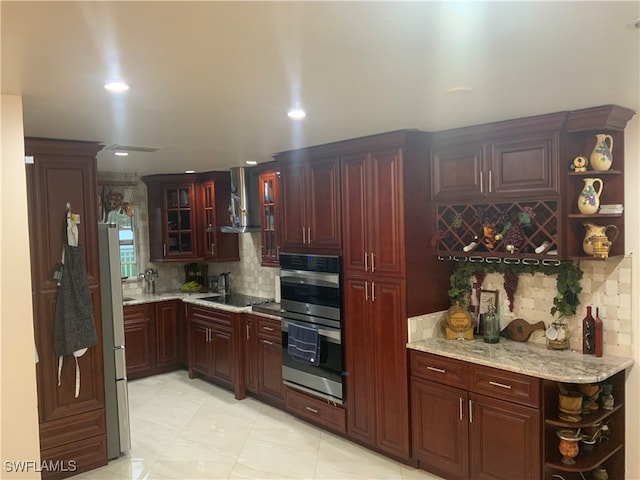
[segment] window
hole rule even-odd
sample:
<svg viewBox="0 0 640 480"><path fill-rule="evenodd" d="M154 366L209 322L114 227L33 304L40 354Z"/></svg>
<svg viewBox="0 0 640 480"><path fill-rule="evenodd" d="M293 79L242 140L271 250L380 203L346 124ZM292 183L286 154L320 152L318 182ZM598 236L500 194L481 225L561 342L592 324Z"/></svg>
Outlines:
<svg viewBox="0 0 640 480"><path fill-rule="evenodd" d="M108 215L108 223L118 224L120 249L121 273L121 277L136 277L137 273L137 262L135 250L135 240L134 223L133 218L117 210L112 210Z"/></svg>

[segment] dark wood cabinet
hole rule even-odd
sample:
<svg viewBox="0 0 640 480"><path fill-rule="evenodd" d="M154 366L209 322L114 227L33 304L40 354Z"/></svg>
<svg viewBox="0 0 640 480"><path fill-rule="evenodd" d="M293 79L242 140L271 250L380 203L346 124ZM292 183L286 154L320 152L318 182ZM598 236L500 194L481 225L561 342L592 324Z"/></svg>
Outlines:
<svg viewBox="0 0 640 480"><path fill-rule="evenodd" d="M328 430L341 434L346 433L346 410L342 405L334 404L318 397L312 396L295 389L285 387L286 407L287 411L293 415L320 426Z"/></svg>
<svg viewBox="0 0 640 480"><path fill-rule="evenodd" d="M127 375L131 380L177 369L181 366L181 357L182 329L179 299L160 302L135 305L128 305L123 308L125 333L125 348Z"/></svg>
<svg viewBox="0 0 640 480"><path fill-rule="evenodd" d="M422 468L448 478L541 479L541 380L535 378L425 353L410 351L413 456Z"/></svg>
<svg viewBox="0 0 640 480"><path fill-rule="evenodd" d="M449 143L444 139L438 143L437 136L430 150L430 166L432 173L432 200L439 202L471 200L486 196L484 185L484 173L487 169L486 151L485 144L478 142L465 143L453 142Z"/></svg>
<svg viewBox="0 0 640 480"><path fill-rule="evenodd" d="M201 374L224 386L234 389L237 397L240 396L239 389L236 337L237 320L235 313L193 305L188 305L187 309L189 329L189 360L188 369L190 378L194 378Z"/></svg>
<svg viewBox="0 0 640 480"><path fill-rule="evenodd" d="M284 406L285 394L282 376L282 345L280 320L244 313L245 330L244 335L244 368L246 389L260 399L278 407Z"/></svg>
<svg viewBox="0 0 640 480"><path fill-rule="evenodd" d="M261 173L259 177L259 191L261 207L261 265L279 267L279 236L278 231L280 227L280 219L279 180L279 173L274 170L270 170Z"/></svg>
<svg viewBox="0 0 640 480"><path fill-rule="evenodd" d="M230 198L230 177L228 172L208 172L196 175L182 174L152 175L141 177L147 186L149 221L149 249L151 261L179 261L183 262L199 260L216 261L239 261L238 234L224 234L220 232L219 225L228 224L228 209Z"/></svg>
<svg viewBox="0 0 640 480"><path fill-rule="evenodd" d="M278 155L280 170L280 194L282 210L281 246L286 252L305 253L336 253L340 251L341 243L340 164L339 157L335 156L326 157L316 156L307 151L302 150Z"/></svg>
<svg viewBox="0 0 640 480"><path fill-rule="evenodd" d="M107 464L101 305L96 198L97 194L96 155L102 146L97 143L36 138L25 138L25 154L33 157L33 164L26 164L27 192L33 309L34 335L39 358L36 368L40 438L40 459L45 462L76 460L77 469L73 472L59 472L43 471L41 476L46 479L63 478ZM62 234L67 202L81 221L77 224L79 243L82 248L84 267L89 287L98 342L77 360L81 374L80 394L75 398L76 372L73 356L67 356L64 361L58 386L58 358L54 351L54 323L58 285L49 279L50 268L60 260L63 241Z"/></svg>

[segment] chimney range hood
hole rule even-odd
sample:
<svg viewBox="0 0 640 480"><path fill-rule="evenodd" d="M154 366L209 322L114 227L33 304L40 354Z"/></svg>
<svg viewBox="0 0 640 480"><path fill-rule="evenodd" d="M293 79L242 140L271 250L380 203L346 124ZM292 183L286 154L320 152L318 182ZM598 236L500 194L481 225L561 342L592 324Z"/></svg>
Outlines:
<svg viewBox="0 0 640 480"><path fill-rule="evenodd" d="M233 167L230 169L231 187L231 193L229 213L231 225L225 226L221 226L220 231L224 233L247 233L260 231L261 222L260 217L259 186L259 182L257 169L242 167Z"/></svg>

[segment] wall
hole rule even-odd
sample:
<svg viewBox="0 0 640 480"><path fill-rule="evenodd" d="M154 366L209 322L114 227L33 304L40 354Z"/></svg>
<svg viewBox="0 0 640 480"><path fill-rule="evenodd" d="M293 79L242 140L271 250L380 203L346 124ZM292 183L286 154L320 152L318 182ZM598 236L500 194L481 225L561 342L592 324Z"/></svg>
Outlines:
<svg viewBox="0 0 640 480"><path fill-rule="evenodd" d="M32 469L21 473L11 472L5 462L24 460L40 462L36 381L34 357L34 336L32 310L26 187L21 97L1 95L1 111L0 208L0 334L0 420L2 426L0 436L0 478L40 478L40 474Z"/></svg>

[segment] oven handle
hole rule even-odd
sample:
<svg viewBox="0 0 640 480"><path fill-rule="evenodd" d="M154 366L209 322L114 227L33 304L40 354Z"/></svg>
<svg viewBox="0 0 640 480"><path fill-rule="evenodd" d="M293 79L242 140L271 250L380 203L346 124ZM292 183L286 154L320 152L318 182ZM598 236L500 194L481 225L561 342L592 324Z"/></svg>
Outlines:
<svg viewBox="0 0 640 480"><path fill-rule="evenodd" d="M299 322L303 324L313 324L314 326L331 328L339 330L341 326L341 324L339 320L330 319L321 317L317 317L312 315L306 314L302 314L291 311L284 309L281 314L282 320L291 320Z"/></svg>
<svg viewBox="0 0 640 480"><path fill-rule="evenodd" d="M295 270L280 270L280 280L281 284L289 284L293 285L306 284L332 288L339 288L339 274L333 274Z"/></svg>
<svg viewBox="0 0 640 480"><path fill-rule="evenodd" d="M328 342L336 344L341 344L341 333L339 329L335 329L330 327L319 327L314 324L307 324L312 325L318 330L319 336L326 337ZM306 325L301 325L306 322L291 322L283 318L282 323L282 332L288 332L288 326L290 322L296 325L304 326Z"/></svg>

